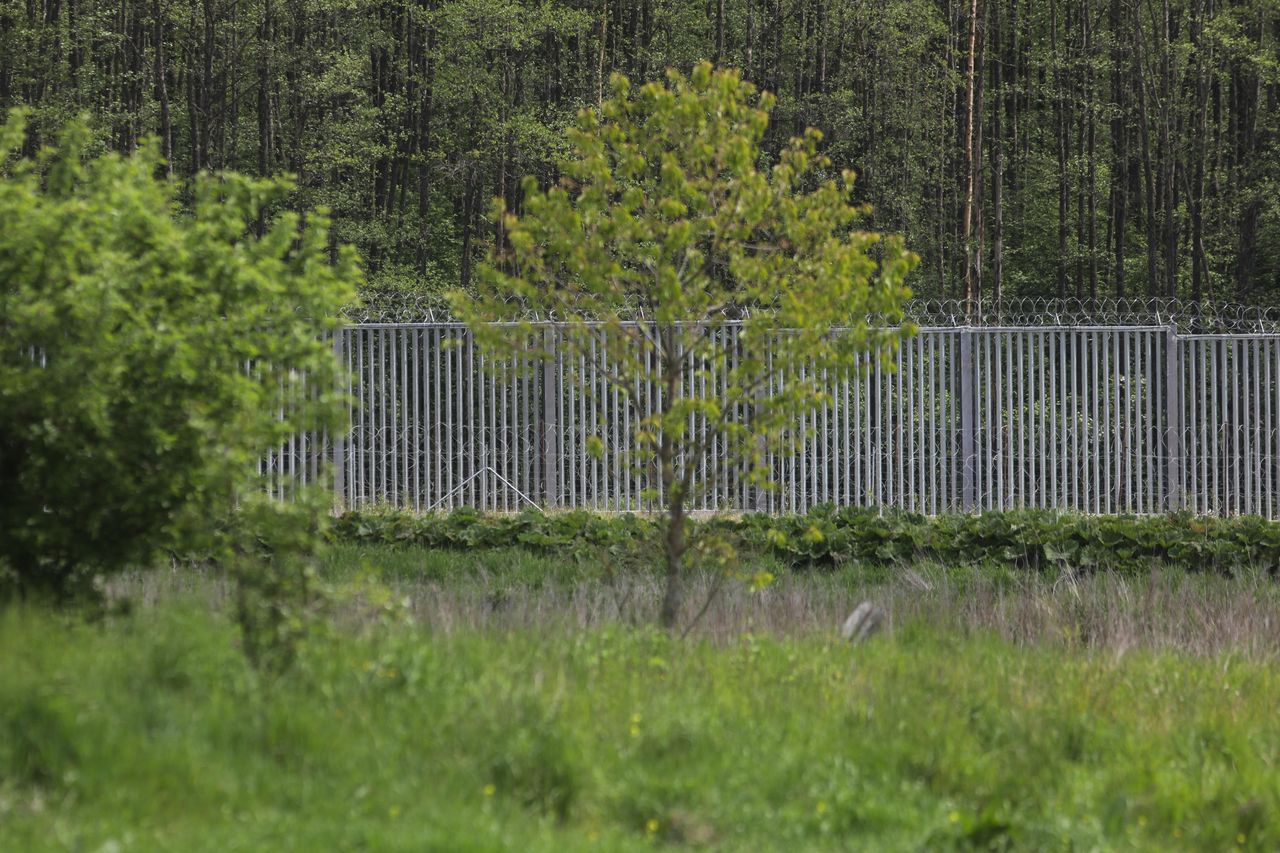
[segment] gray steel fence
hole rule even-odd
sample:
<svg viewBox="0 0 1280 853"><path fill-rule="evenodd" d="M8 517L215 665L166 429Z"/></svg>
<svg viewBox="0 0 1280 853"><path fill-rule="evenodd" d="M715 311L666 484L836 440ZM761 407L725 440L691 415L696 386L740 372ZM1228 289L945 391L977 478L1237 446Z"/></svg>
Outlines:
<svg viewBox="0 0 1280 853"><path fill-rule="evenodd" d="M833 399L800 419L804 440L798 453L769 457L776 488L757 489L714 451L701 474L715 474L716 485L694 507L699 510L802 512L818 504L898 507L924 513L1036 507L1095 513L1155 513L1184 508L1203 514L1280 515L1280 334L1182 334L1171 326L926 327L903 344L892 371L867 358L843 374L825 377ZM612 389L587 357L574 364L517 359L490 364L474 345L465 327L452 323L352 325L341 332L334 345L353 382L350 431L333 442L300 440L267 460L267 469L307 479L320 455L333 458L339 501L348 506L388 504L422 510L463 506L509 512L529 505L621 511L650 509L631 436L638 418L651 411L654 401ZM715 332L731 363L738 326L726 322ZM697 393L716 396L721 376L697 373ZM589 455L586 441L594 436L604 440L604 456ZM544 326L554 347L557 326Z"/></svg>

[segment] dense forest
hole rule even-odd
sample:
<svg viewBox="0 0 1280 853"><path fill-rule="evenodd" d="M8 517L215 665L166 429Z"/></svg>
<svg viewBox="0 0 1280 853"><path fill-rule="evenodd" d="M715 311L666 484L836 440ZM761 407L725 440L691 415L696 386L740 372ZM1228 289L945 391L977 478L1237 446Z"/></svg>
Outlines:
<svg viewBox="0 0 1280 853"><path fill-rule="evenodd" d="M360 248L373 289L438 290L471 280L476 260L503 236L488 215L494 196L517 208L522 175L554 180L565 127L579 108L597 103L615 70L641 81L703 59L741 69L748 80L779 95L767 146L771 152L806 125L819 127L836 166L856 169L860 200L873 204L872 227L902 233L925 260L911 278L917 294L998 301L1011 296L1168 296L1280 303L1280 3L1275 0L436 0L0 0L0 106L31 108L28 147L33 152L76 114L89 114L99 147L127 151L145 137L156 137L170 171L180 179L204 169L296 175L291 204L332 208L336 237Z"/></svg>

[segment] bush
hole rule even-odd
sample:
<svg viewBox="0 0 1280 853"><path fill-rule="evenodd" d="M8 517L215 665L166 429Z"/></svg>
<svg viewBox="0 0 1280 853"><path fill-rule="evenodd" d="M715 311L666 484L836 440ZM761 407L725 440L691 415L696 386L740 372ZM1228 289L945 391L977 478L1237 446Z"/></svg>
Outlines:
<svg viewBox="0 0 1280 853"><path fill-rule="evenodd" d="M175 214L177 183L157 177L162 163L154 145L145 145L132 156L85 157L89 133L81 124L67 127L58 146L31 159L16 158L24 135L23 114L14 110L0 132L0 382L0 592L65 596L87 590L91 579L171 548L217 554L233 540L232 508L256 502L256 462L291 434L335 426L344 409L335 390L337 365L323 334L352 293L359 273L353 255L344 248L331 265L327 220L323 215L266 217L263 212L290 189L286 182L253 180L232 174L199 176L191 186L190 216ZM316 507L306 501L254 512L294 513ZM276 417L284 399L291 401L286 417Z"/></svg>
<svg viewBox="0 0 1280 853"><path fill-rule="evenodd" d="M695 526L723 535L732 535L749 550L772 553L795 567L831 567L853 563L886 568L923 558L955 566L997 564L1025 570L1142 571L1159 562L1187 570L1227 573L1243 567L1261 567L1273 573L1280 569L1280 525L1257 517L1230 518L1196 517L1185 514L1161 516L1089 516L1030 510L930 517L901 512L825 506L804 515L772 516L757 514L700 520ZM601 516L581 511L547 515L531 510L515 515L485 515L469 509L423 515L382 509L347 512L337 519L331 534L341 541L410 544L433 548L467 548L520 546L536 552L572 552L579 549L632 548L653 541L659 530L656 520L634 515Z"/></svg>

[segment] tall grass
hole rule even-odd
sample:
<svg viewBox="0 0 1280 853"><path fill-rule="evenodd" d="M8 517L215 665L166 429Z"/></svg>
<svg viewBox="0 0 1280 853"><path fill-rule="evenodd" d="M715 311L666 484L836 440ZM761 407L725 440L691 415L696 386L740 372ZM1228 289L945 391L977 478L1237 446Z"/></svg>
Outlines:
<svg viewBox="0 0 1280 853"><path fill-rule="evenodd" d="M661 845L724 850L1017 848L1024 849L1273 849L1280 843L1279 682L1274 664L1229 654L1101 653L1057 642L1013 644L972 621L963 633L929 622L940 604L895 614L892 632L853 648L816 629L827 617L796 603L799 587L772 593L794 620L730 636L726 625L766 611L759 599L739 599L688 641L602 619L584 630L508 615L487 617L507 630L429 626L367 616L314 638L291 673L264 680L236 652L234 630L201 590L164 596L155 605L92 625L42 611L0 614L0 849L172 849L639 850ZM836 585L808 594L838 612ZM795 620L815 629L781 637ZM897 587L896 609L910 593Z"/></svg>
<svg viewBox="0 0 1280 853"><path fill-rule="evenodd" d="M998 565L956 568L927 562L888 568L790 571L775 559L756 556L738 570L743 577L765 570L778 578L763 591L710 574L694 574L683 620L694 636L723 643L735 641L744 632L780 636L828 636L860 601L871 600L886 610L891 635L925 624L954 635L991 634L1013 643L1122 652L1139 649L1208 655L1228 653L1258 660L1280 657L1280 583L1263 569L1245 570L1232 577L1158 568L1144 574L1069 574L1012 570ZM592 559L577 560L540 556L515 548L469 552L375 545L336 545L330 551L321 575L339 585L357 578L374 579L405 603L421 631L447 633L466 630L585 629L653 623L660 602L661 578L643 563L622 568ZM194 595L213 608L226 604L231 588L216 573L180 564L170 570L130 574L112 583L111 592L146 605L178 595Z"/></svg>

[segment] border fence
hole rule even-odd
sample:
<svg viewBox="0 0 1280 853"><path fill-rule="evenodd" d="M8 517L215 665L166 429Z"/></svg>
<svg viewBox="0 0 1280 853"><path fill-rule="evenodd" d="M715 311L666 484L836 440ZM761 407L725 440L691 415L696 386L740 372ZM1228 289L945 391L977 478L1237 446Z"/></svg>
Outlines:
<svg viewBox="0 0 1280 853"><path fill-rule="evenodd" d="M1157 513L1184 508L1199 514L1280 514L1280 334L1270 332L1192 333L1171 325L938 326L922 328L901 346L893 371L868 358L844 374L826 377L833 399L802 417L805 440L798 453L769 457L775 488L756 489L713 452L716 483L694 510L802 512L818 504L896 507L927 514L1032 507L1099 513ZM633 426L651 402L610 388L588 360L486 363L463 325L447 323L366 323L343 328L334 345L353 382L350 431L331 443L296 441L266 461L270 472L307 479L318 455L332 456L339 502L347 506L386 504L422 510L468 506L508 512L532 505L614 511L649 511L632 444ZM717 342L731 352L739 325L728 321L717 326ZM697 393L715 396L718 378L701 374ZM586 441L594 436L604 440L604 456L589 455ZM554 345L556 323L542 324Z"/></svg>

